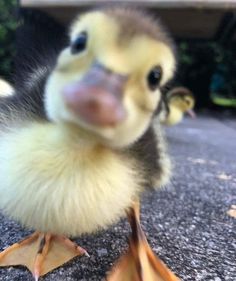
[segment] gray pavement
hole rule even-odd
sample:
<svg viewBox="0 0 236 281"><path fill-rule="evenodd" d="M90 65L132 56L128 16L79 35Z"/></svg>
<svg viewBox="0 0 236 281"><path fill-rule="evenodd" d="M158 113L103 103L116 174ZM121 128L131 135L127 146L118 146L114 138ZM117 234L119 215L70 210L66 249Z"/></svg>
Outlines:
<svg viewBox="0 0 236 281"><path fill-rule="evenodd" d="M228 122L207 117L200 117L195 120L186 119L183 123L175 127L168 128L167 132L170 152L175 166L173 179L169 186L163 189L146 194L143 199L142 210L142 222L149 241L155 251L183 281L236 281L236 218L226 215L231 205L236 204L236 119ZM113 263L127 247L127 239L129 232L129 225L125 220L110 229L96 235L81 238L75 240L82 246L87 249L91 256L90 258L85 257L77 258L60 268L45 276L42 280L70 281L75 280L98 281L102 279ZM28 232L12 221L0 216L0 248L2 249L25 236ZM24 267L0 269L0 281L28 281L33 280L31 275Z"/></svg>

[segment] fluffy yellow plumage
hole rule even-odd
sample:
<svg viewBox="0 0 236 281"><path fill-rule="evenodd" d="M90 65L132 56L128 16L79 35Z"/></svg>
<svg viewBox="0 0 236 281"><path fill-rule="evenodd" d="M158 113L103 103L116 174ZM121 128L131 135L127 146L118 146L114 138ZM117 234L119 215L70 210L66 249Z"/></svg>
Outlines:
<svg viewBox="0 0 236 281"><path fill-rule="evenodd" d="M186 88L182 87L176 87L167 92L166 95L166 106L164 106L163 111L160 116L160 119L162 123L166 125L171 126L175 125L182 121L183 118L185 113L189 113L191 117L195 117L195 112L194 114L193 109L195 104L195 100L193 95L191 91Z"/></svg>
<svg viewBox="0 0 236 281"><path fill-rule="evenodd" d="M85 143L80 143L79 135L73 134L71 130L66 134L52 124L33 124L25 128L3 135L0 140L0 160L2 164L0 168L1 180L0 192L5 195L0 197L0 204L6 213L26 226L45 232L74 236L92 232L116 222L131 204L134 197L140 190L140 177L136 171L135 164L128 157L98 145ZM78 138L78 142L74 141Z"/></svg>
<svg viewBox="0 0 236 281"><path fill-rule="evenodd" d="M90 233L110 225L122 217L144 190L146 185L162 185L168 182L170 167L159 125L154 133L152 125L154 113L160 101L160 89L172 76L175 69L175 58L171 41L156 22L140 12L115 8L86 13L73 23L70 30L70 43L61 51L46 80L41 107L35 102L33 89L34 81L30 83L30 91L28 99L19 92L20 104L7 104L1 110L0 157L0 208L9 216L27 227L57 235L79 236L83 233ZM37 263L33 268L27 265L33 272L36 279L53 268L41 269ZM46 235L40 245L48 244L51 236ZM2 258L8 255L8 251L0 255L0 264ZM42 72L29 77L41 78ZM42 247L37 256L45 255ZM28 80L25 91L29 91ZM42 117L42 106L46 115ZM82 248L76 248L79 255Z"/></svg>

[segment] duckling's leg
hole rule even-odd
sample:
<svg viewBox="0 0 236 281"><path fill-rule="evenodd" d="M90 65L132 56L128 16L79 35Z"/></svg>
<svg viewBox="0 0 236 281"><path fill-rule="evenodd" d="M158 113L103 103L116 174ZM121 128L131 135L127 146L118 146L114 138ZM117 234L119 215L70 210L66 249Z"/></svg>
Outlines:
<svg viewBox="0 0 236 281"><path fill-rule="evenodd" d="M132 229L132 233L129 244L129 249L127 253L123 256L114 268L111 273L108 277L107 281L134 281L132 280L141 281L180 281L180 279L174 275L160 259L154 254L149 245L146 238L144 233L141 227L139 217L140 217L139 210L139 202L136 202L130 210L128 214L128 218Z"/></svg>
<svg viewBox="0 0 236 281"><path fill-rule="evenodd" d="M39 232L35 232L30 236L22 241L14 244L2 252L0 254L0 266L6 266L23 265L27 267L32 273L36 281L37 281L40 276L42 276L72 259L77 256L84 255L89 256L87 252L82 248L74 243L66 237L49 234L44 234Z"/></svg>

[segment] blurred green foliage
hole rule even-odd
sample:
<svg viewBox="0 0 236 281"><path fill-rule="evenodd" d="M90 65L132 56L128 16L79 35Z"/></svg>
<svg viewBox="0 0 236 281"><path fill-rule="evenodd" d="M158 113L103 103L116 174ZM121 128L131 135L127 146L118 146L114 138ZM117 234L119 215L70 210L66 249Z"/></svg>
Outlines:
<svg viewBox="0 0 236 281"><path fill-rule="evenodd" d="M232 97L236 98L236 82L235 78L236 70L236 63L235 42L231 42L229 46L222 46L219 44L214 44L215 58L216 69L213 75L213 77L217 78L218 77L221 82L222 83L216 83L213 79L211 84L210 86L211 92L216 94L220 91L220 94L230 98Z"/></svg>
<svg viewBox="0 0 236 281"><path fill-rule="evenodd" d="M12 58L15 51L14 34L15 31L17 26L16 13L15 9L17 4L17 0L0 0L0 76L10 79L11 74L12 70Z"/></svg>
<svg viewBox="0 0 236 281"><path fill-rule="evenodd" d="M190 41L182 40L178 42L179 56L179 67L177 73L177 78L174 83L186 86L193 91L197 98L197 107L208 106L212 103L212 96L236 97L236 81L235 77L236 69L236 43L229 40L227 45L212 41ZM0 0L0 76L4 77L9 80L11 80L12 68L12 59L15 52L15 38L14 34L18 24L16 13L17 0Z"/></svg>
<svg viewBox="0 0 236 281"><path fill-rule="evenodd" d="M193 92L196 97L197 106L201 107L204 105L209 105L211 102L209 96L209 87L211 79L211 76L214 71L215 67L215 54L214 49L211 42L207 41L180 41L179 44L179 66L177 74L177 83L178 83L187 87Z"/></svg>
<svg viewBox="0 0 236 281"><path fill-rule="evenodd" d="M178 45L179 49L179 67L177 75L177 83L185 86L191 89L195 95L197 100L197 107L208 106L212 104L213 97L220 96L227 99L236 98L236 82L235 78L236 68L236 57L235 48L236 50L235 42L231 42L226 45L222 44L220 42L210 41L180 41Z"/></svg>

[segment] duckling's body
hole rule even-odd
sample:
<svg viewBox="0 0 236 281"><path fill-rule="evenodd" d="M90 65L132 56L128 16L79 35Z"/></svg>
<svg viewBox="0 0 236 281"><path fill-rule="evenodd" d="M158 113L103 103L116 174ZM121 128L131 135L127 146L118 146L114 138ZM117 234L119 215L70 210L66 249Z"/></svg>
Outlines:
<svg viewBox="0 0 236 281"><path fill-rule="evenodd" d="M139 193L143 178L141 169L137 170L134 160L124 153L91 143L85 143L79 139L79 134L61 132L61 128L49 123L40 125L36 123L1 137L0 144L0 162L4 161L3 157L8 160L0 167L1 195L0 204L7 214L29 228L33 228L43 232L50 232L63 235L78 236L84 233L89 233L108 226L117 221L131 205L133 200ZM7 175L14 175L13 177Z"/></svg>
<svg viewBox="0 0 236 281"><path fill-rule="evenodd" d="M167 117L164 123L167 125L172 126L177 124L181 122L183 118L184 114L183 111L180 110L177 106L169 104L169 112Z"/></svg>
<svg viewBox="0 0 236 281"><path fill-rule="evenodd" d="M154 28L155 22L144 16L140 24L141 13L117 8L85 14L80 20L76 20L71 29L71 40L62 52L64 41L49 44L43 59L38 59L43 65L37 65L36 69L25 75L27 83L19 81L15 95L0 101L0 207L4 213L29 228L58 235L78 236L84 233L90 233L107 227L121 218L147 187L159 187L168 181L170 173L170 165L160 127L153 129L152 124L155 110L160 100L160 87L172 77L175 66L175 59L170 39L162 31L160 27ZM37 272L36 278L41 275Z"/></svg>
<svg viewBox="0 0 236 281"><path fill-rule="evenodd" d="M27 227L41 231L73 236L78 236L84 233L89 233L108 226L115 222L121 217L144 188L149 186L153 187L163 185L168 181L170 171L169 160L165 153L164 147L161 153L157 150L162 144L157 142L154 131L150 128L140 140L127 149L113 149L97 143L87 137L83 131L63 129L52 123L29 122L24 124L21 128L17 127L1 134L0 143L0 183L0 193L5 195L0 197L0 204L5 213Z"/></svg>

